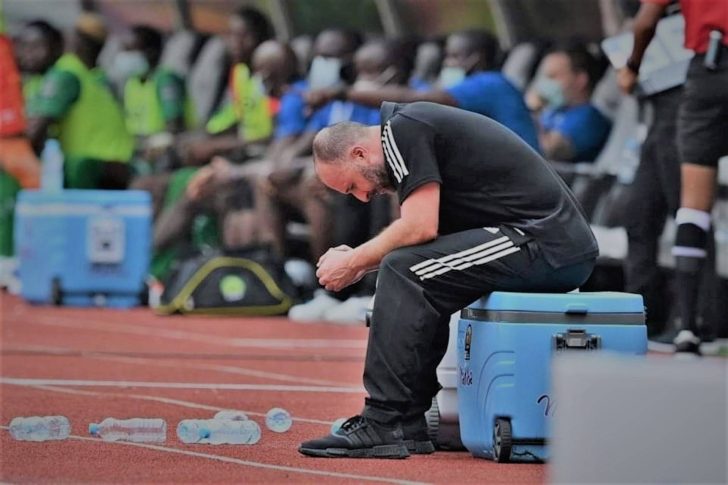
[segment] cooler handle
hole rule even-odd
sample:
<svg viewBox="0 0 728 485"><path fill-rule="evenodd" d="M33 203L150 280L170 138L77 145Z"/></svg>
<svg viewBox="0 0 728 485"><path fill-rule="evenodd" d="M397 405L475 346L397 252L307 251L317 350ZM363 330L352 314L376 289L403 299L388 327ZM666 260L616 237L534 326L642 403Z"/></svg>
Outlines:
<svg viewBox="0 0 728 485"><path fill-rule="evenodd" d="M564 333L553 335L553 343L555 351L576 350L598 350L601 346L601 339L599 336L590 334L584 330L574 329L569 329Z"/></svg>
<svg viewBox="0 0 728 485"><path fill-rule="evenodd" d="M588 308L586 305L582 304L569 304L566 308L565 313L567 314L584 315L588 313Z"/></svg>

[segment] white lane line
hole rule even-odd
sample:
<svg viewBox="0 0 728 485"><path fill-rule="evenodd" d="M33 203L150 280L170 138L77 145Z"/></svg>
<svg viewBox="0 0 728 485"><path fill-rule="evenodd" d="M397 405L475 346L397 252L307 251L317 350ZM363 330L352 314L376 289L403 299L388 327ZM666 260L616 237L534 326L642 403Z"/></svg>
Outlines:
<svg viewBox="0 0 728 485"><path fill-rule="evenodd" d="M135 394L108 392L101 392L61 388L50 386L21 385L26 387L60 393L97 397L103 397L107 398L112 397L136 399L174 405L187 408L208 410L216 412L221 410L234 409L241 411L250 416L266 417L266 414L237 408L238 407L221 407L181 400L140 394ZM292 416L293 421L308 423L325 425L330 426L334 422Z"/></svg>
<svg viewBox="0 0 728 485"><path fill-rule="evenodd" d="M314 379L305 377L234 366L196 363L181 362L176 360L172 362L151 358L106 355L92 351L80 351L80 355L73 355L69 357L75 357L143 365L153 365L161 367L167 367L178 368L182 367L197 370L207 370L238 375L242 375L265 378L275 380L286 381L316 385L333 386L346 386L350 384L326 380ZM28 345L13 348L14 351L39 351L61 356L69 354L73 349L58 347ZM195 359L193 354L189 358Z"/></svg>
<svg viewBox="0 0 728 485"><path fill-rule="evenodd" d="M376 481L404 485L419 485L425 482L418 482L382 477L352 474L286 466L239 459L226 456L190 451L181 449L149 444L118 441L114 442L107 442L97 438L92 438L74 435L70 435L69 438L84 441L114 445L131 446L149 449L157 451L201 458L256 468L285 472L313 475L354 480L371 481ZM8 426L0 426L0 428L8 430Z"/></svg>
<svg viewBox="0 0 728 485"><path fill-rule="evenodd" d="M357 394L365 392L363 388L354 387L311 386L277 385L258 384L206 383L164 382L134 381L86 380L54 379L39 379L17 378L0 376L0 383L26 385L42 385L80 387L119 387L126 388L133 387L167 389L201 389L243 391L297 392L330 393L349 393Z"/></svg>
<svg viewBox="0 0 728 485"><path fill-rule="evenodd" d="M106 322L100 324L88 323L80 323L77 319L37 316L24 323L41 325L116 333L118 332L148 337L152 336L210 344L229 347L279 349L327 349L332 348L355 349L366 349L366 339L290 339L268 338L244 338L224 337L194 332L159 328L152 325L136 325Z"/></svg>

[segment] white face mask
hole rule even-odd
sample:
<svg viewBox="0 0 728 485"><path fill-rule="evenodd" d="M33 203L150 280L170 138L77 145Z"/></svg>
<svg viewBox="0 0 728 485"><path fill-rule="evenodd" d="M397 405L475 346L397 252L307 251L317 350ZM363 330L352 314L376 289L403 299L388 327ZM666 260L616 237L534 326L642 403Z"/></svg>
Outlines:
<svg viewBox="0 0 728 485"><path fill-rule="evenodd" d="M560 108L565 105L565 97L563 88L559 82L547 77L541 77L536 82L534 88L537 93L546 103L549 108L555 110Z"/></svg>
<svg viewBox="0 0 728 485"><path fill-rule="evenodd" d="M444 66L441 70L438 79L437 83L439 87L446 89L456 85L463 81L466 77L466 73L465 69L461 67L451 66Z"/></svg>
<svg viewBox="0 0 728 485"><path fill-rule="evenodd" d="M308 77L309 89L316 89L329 88L338 84L341 80L341 75L342 61L337 58L328 58L321 56L316 56L312 61Z"/></svg>
<svg viewBox="0 0 728 485"><path fill-rule="evenodd" d="M148 61L141 51L121 51L114 58L113 67L112 67L116 75L123 79L127 79L136 76L141 76L147 73L150 68Z"/></svg>

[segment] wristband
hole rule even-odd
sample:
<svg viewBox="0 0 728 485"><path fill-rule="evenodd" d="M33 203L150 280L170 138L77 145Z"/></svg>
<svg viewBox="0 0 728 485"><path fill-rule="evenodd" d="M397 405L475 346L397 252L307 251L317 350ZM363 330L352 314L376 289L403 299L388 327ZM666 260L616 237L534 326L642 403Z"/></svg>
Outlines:
<svg viewBox="0 0 728 485"><path fill-rule="evenodd" d="M640 69L639 63L638 63L631 59L628 59L626 63L626 67L635 74L639 74L639 67Z"/></svg>

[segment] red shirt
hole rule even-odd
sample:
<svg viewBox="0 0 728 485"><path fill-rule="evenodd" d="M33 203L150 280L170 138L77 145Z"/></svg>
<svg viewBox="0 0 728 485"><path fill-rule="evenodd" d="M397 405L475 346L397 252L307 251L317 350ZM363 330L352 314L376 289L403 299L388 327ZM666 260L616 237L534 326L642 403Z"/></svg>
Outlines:
<svg viewBox="0 0 728 485"><path fill-rule="evenodd" d="M723 32L723 44L728 46L728 0L680 0L681 9L686 22L685 47L694 51L699 54L705 53L708 47L709 35L711 30L717 29ZM671 0L641 0L645 3L652 3L665 6L671 3Z"/></svg>

